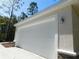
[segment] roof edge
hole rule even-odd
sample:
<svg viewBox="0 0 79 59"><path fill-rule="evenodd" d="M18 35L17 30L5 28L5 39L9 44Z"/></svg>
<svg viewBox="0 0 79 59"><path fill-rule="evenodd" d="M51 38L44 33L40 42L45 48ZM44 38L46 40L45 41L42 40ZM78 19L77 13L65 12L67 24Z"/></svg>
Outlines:
<svg viewBox="0 0 79 59"><path fill-rule="evenodd" d="M65 1L58 4L52 7L50 7L45 10L43 10L43 11L36 14L30 17L26 18L27 19L15 24L14 26L17 27L21 25L30 21L34 21L33 20L42 16L44 16L51 13L56 13L60 10L65 7L73 4L77 2L77 0L67 0L69 1Z"/></svg>

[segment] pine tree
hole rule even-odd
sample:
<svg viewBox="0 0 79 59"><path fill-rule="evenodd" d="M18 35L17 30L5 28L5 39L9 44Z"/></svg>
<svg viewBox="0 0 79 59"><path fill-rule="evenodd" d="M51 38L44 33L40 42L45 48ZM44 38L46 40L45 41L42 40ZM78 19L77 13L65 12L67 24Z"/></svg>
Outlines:
<svg viewBox="0 0 79 59"><path fill-rule="evenodd" d="M36 2L31 2L29 6L29 8L27 8L28 14L29 15L33 15L38 12L38 7Z"/></svg>

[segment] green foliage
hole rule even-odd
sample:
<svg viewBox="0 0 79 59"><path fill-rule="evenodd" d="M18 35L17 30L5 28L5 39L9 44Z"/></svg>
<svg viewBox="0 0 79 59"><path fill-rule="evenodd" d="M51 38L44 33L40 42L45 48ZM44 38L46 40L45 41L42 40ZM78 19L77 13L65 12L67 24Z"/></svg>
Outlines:
<svg viewBox="0 0 79 59"><path fill-rule="evenodd" d="M18 23L17 22L17 18L14 14L12 17L12 20L10 20L12 24Z"/></svg>
<svg viewBox="0 0 79 59"><path fill-rule="evenodd" d="M38 12L38 7L36 2L31 2L29 6L29 8L27 8L28 14L29 15L33 15Z"/></svg>
<svg viewBox="0 0 79 59"><path fill-rule="evenodd" d="M21 14L21 19L24 19L28 17L23 11Z"/></svg>
<svg viewBox="0 0 79 59"><path fill-rule="evenodd" d="M28 18L28 16L25 12L21 12L21 14L22 15L18 16L18 22L21 22L19 21L26 19L24 18Z"/></svg>
<svg viewBox="0 0 79 59"><path fill-rule="evenodd" d="M0 42L3 41L13 41L14 37L15 29L15 27L13 26L17 21L15 14L12 18L12 21L9 21L11 20L7 17L0 16Z"/></svg>
<svg viewBox="0 0 79 59"><path fill-rule="evenodd" d="M0 16L0 41L13 41L15 32L15 27L13 26L16 22L17 24L17 18L15 14L14 16L14 11L19 11L17 10L21 8L19 7L22 7L24 3L24 2L21 1L23 0L9 0L10 5L7 6L6 3L3 3L1 7L0 5L0 9L3 9L5 14L6 13L10 16L8 17L4 16ZM22 12L20 16L18 18L19 20L23 20L29 16L29 15L33 15L38 12L38 7L36 2L31 2L29 6L29 8L27 8L28 15L24 12ZM8 8L4 10L4 7Z"/></svg>

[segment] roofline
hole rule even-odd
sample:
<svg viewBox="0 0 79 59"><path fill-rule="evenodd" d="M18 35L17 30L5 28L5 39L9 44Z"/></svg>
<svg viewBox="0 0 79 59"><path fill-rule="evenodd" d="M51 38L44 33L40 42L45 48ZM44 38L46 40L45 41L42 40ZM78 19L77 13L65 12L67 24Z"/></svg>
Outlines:
<svg viewBox="0 0 79 59"><path fill-rule="evenodd" d="M47 14L56 13L63 8L73 4L77 2L77 0L68 0L66 1L67 0L60 2L60 3L50 7L44 10L43 11L36 14L30 17L26 18L27 19L15 24L14 26L17 27L29 22L30 21L34 21L34 19L35 19L39 17L47 15ZM32 20L31 20L31 19L32 19Z"/></svg>

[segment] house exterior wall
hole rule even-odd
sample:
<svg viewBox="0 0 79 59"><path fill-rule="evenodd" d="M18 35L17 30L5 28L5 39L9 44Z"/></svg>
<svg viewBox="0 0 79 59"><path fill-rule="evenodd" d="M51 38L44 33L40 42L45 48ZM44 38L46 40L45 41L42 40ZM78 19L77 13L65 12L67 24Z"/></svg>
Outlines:
<svg viewBox="0 0 79 59"><path fill-rule="evenodd" d="M74 49L78 54L79 52L79 17L76 13L74 9L72 9L72 14L73 26L73 32L74 44Z"/></svg>
<svg viewBox="0 0 79 59"><path fill-rule="evenodd" d="M59 21L59 49L61 49L73 52L74 51L73 46L73 36L72 23L72 10L71 6L68 6L62 9L61 10L59 13L58 17ZM63 24L61 18L62 20L62 17L64 20Z"/></svg>
<svg viewBox="0 0 79 59"><path fill-rule="evenodd" d="M16 46L17 46L24 49L32 52L43 57L50 59L55 59L59 58L57 56L57 49L61 49L66 52L69 52L73 54L74 50L74 45L77 40L73 41L74 38L76 38L76 36L74 36L77 32L77 30L75 34L74 35L73 31L75 32L73 28L75 28L75 26L77 27L76 25L73 20L71 19L76 19L77 17L72 14L74 14L72 10L72 7L70 6L66 6L68 7L65 7L61 9L58 11L57 12L58 8L56 8L54 9L55 11L53 14L53 10L52 12L53 9L50 9L49 10L42 13L42 15L40 14L37 16L31 17L33 18L28 18L29 21L25 22L24 22L17 24L16 25L17 28L16 29L15 40L16 44L15 42ZM63 18L64 20L63 24L61 20ZM55 14L56 13L58 14L55 16L52 15ZM75 25L73 27L72 23L73 25L74 23Z"/></svg>
<svg viewBox="0 0 79 59"><path fill-rule="evenodd" d="M32 52L36 54L46 58L49 59L57 59L57 46L58 48L57 44L58 40L57 42L58 38L57 39L58 31L58 22L57 17L52 15L48 15L48 17L44 16L43 18L39 18L36 20L42 20L40 24L38 24L40 21L38 23L38 21L34 23L32 23L31 22L32 26L30 24L29 28L28 25L23 25L27 27L21 27L20 29L20 27L16 29L16 33L15 38L16 44L15 42L16 46L18 46L24 49ZM36 24L37 25L34 25L32 24Z"/></svg>

